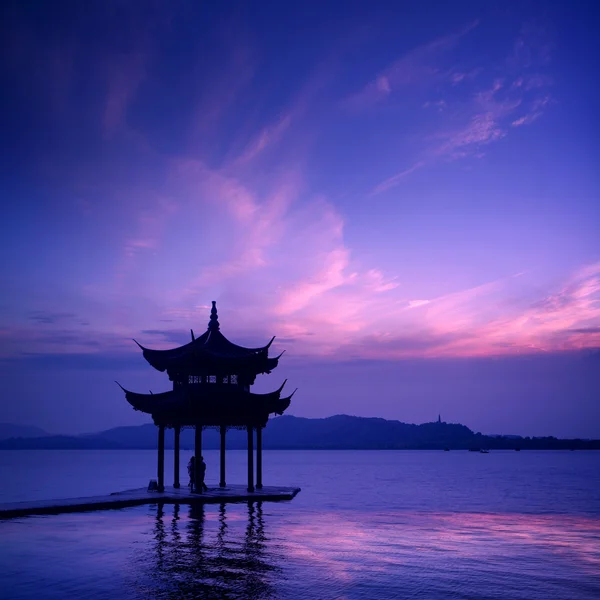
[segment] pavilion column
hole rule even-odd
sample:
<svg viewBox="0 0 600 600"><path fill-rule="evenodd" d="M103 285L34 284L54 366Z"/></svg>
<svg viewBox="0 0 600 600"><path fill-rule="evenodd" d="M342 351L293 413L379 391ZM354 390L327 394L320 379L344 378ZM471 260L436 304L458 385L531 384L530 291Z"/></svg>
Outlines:
<svg viewBox="0 0 600 600"><path fill-rule="evenodd" d="M256 489L262 489L262 428L259 426L256 431Z"/></svg>
<svg viewBox="0 0 600 600"><path fill-rule="evenodd" d="M196 469L195 478L195 492L202 493L202 489L200 483L200 458L202 455L202 426L198 423L195 428L195 465Z"/></svg>
<svg viewBox="0 0 600 600"><path fill-rule="evenodd" d="M221 488L226 488L225 465L226 438L226 428L223 424L220 427L220 482L219 484Z"/></svg>
<svg viewBox="0 0 600 600"><path fill-rule="evenodd" d="M158 488L160 492L164 491L164 451L165 429L165 425L159 425L158 432L158 474L157 472L158 480Z"/></svg>
<svg viewBox="0 0 600 600"><path fill-rule="evenodd" d="M248 492L254 492L253 460L253 429L251 425L247 425L247 432L248 460L248 486L247 488Z"/></svg>
<svg viewBox="0 0 600 600"><path fill-rule="evenodd" d="M174 488L180 488L180 435L181 427L177 425L174 429L174 485L173 483Z"/></svg>

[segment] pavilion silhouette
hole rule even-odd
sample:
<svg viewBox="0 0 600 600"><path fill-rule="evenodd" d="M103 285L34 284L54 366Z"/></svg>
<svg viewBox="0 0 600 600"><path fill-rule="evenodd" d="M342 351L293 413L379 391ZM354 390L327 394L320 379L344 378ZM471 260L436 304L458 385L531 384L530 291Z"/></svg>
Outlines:
<svg viewBox="0 0 600 600"><path fill-rule="evenodd" d="M159 371L167 373L174 389L161 393L139 394L122 388L128 401L135 409L151 415L158 428L158 491L164 491L164 462L165 428L174 428L174 487L179 488L180 431L187 427L195 429L195 455L198 459L202 454L202 429L215 428L220 431L220 488L226 487L225 466L226 432L230 428L247 429L248 471L247 492L255 491L253 455L254 435L256 431L256 488L262 489L262 432L271 414L282 414L289 407L292 396L280 397L286 381L275 391L264 394L252 393L250 389L258 374L270 374L277 366L281 355L271 358L267 355L274 338L264 347L248 348L234 344L221 333L215 300L213 301L207 331L197 338L191 330L192 340L188 344L168 350L156 350L144 347L136 341L150 365ZM199 478L200 461L196 460L196 482Z"/></svg>

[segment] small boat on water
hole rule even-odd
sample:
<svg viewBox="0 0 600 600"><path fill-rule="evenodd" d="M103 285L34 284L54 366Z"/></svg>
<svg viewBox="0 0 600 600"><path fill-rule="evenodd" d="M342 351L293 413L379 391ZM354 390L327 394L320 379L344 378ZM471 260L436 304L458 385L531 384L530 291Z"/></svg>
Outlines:
<svg viewBox="0 0 600 600"><path fill-rule="evenodd" d="M489 452L489 450L487 449L480 449L479 452L484 454L488 454Z"/></svg>

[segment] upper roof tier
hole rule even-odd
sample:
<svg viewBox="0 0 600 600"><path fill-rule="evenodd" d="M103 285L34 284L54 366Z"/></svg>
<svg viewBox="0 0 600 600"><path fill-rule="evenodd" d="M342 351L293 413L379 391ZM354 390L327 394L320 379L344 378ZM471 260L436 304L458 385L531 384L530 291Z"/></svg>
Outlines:
<svg viewBox="0 0 600 600"><path fill-rule="evenodd" d="M162 372L167 371L172 379L174 374L233 374L248 373L254 375L261 373L270 373L278 364L278 360L282 354L273 358L268 358L268 350L275 337L265 346L256 348L248 348L232 343L221 333L217 313L216 302L213 300L210 318L207 331L196 339L192 331L192 341L185 345L167 350L156 350L144 347L136 341L142 350L144 358L155 368Z"/></svg>

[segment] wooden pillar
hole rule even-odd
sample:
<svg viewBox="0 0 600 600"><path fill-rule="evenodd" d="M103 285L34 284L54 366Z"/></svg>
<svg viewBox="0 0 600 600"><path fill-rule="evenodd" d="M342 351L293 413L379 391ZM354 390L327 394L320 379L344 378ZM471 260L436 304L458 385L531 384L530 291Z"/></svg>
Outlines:
<svg viewBox="0 0 600 600"><path fill-rule="evenodd" d="M174 429L174 485L173 483L174 488L180 488L180 435L181 427L177 425Z"/></svg>
<svg viewBox="0 0 600 600"><path fill-rule="evenodd" d="M160 492L164 491L164 449L165 429L165 425L159 425L158 432L158 488Z"/></svg>
<svg viewBox="0 0 600 600"><path fill-rule="evenodd" d="M198 493L202 493L200 481L200 458L202 455L202 426L198 423L195 428L195 464L196 468L195 479L195 491Z"/></svg>
<svg viewBox="0 0 600 600"><path fill-rule="evenodd" d="M248 462L248 486L247 488L248 492L254 492L253 460L253 429L251 425L247 425L247 430Z"/></svg>
<svg viewBox="0 0 600 600"><path fill-rule="evenodd" d="M262 428L259 426L256 431L256 489L262 489Z"/></svg>
<svg viewBox="0 0 600 600"><path fill-rule="evenodd" d="M221 488L226 488L225 465L226 438L226 428L223 424L220 427L220 482L219 484Z"/></svg>

